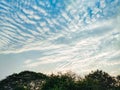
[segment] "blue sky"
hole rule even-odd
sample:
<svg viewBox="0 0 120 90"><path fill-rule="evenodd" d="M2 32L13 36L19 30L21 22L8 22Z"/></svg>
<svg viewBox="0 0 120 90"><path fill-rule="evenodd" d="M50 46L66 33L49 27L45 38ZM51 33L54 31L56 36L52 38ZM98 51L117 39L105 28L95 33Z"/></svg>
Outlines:
<svg viewBox="0 0 120 90"><path fill-rule="evenodd" d="M22 1L16 0L0 0L0 79L1 79L13 73L18 72L25 70L29 70L46 73L55 73L60 71L63 72L70 70L81 75L87 74L92 70L101 69L111 74L112 75L116 75L120 74L120 0L20 0Z"/></svg>

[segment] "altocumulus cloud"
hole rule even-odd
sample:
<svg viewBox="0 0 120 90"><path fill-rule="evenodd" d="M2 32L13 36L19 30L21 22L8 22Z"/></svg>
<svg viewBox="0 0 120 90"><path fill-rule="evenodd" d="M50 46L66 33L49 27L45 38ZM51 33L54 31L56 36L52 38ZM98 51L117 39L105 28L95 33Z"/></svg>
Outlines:
<svg viewBox="0 0 120 90"><path fill-rule="evenodd" d="M25 0L27 1L21 0L21 2L12 0L2 0L0 3L0 54L9 54L13 53L17 54L32 51L40 51L44 54L34 60L26 59L23 66L26 68L37 68L43 65L47 67L50 63L55 66L50 70L55 72L60 71L72 70L78 73L86 73L92 70L98 69L102 69L108 71L112 74L118 74L120 71L120 46L119 48L120 42L120 32L119 28L120 20L120 0L89 0L91 1L85 0L44 0ZM119 72L112 72L116 70Z"/></svg>

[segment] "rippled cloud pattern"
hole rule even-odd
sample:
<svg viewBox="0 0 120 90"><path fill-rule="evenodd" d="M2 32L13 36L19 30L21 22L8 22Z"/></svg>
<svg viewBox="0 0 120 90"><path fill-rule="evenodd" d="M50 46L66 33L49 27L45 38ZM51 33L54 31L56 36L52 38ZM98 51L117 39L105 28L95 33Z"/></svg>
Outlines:
<svg viewBox="0 0 120 90"><path fill-rule="evenodd" d="M71 70L77 73L84 74L92 70L102 69L113 74L118 74L120 71L120 0L19 0L1 0L0 3L0 58L0 62L6 65L8 58L11 60L10 64L19 62L21 66L13 71L22 70L20 68L23 70L27 69L45 72L47 73L52 72ZM0 70L3 71L5 67L2 65ZM14 67L9 70L12 72L12 69L17 66L13 65ZM19 59L22 57L21 62ZM6 61L6 57L8 57Z"/></svg>

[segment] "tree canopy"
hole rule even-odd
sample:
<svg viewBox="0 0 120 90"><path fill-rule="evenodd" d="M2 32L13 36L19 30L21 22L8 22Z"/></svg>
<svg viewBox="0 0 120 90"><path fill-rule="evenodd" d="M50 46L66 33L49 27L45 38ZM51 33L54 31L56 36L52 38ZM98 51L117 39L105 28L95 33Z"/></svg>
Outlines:
<svg viewBox="0 0 120 90"><path fill-rule="evenodd" d="M9 76L5 79L0 81L0 90L120 90L120 75L119 75L115 77L111 76L107 73L102 71L103 70L95 70L97 71L93 71L87 75L86 74L84 78L82 78L74 73L70 72L68 72L64 74L60 73L56 74L46 75L42 73L38 73L29 71L25 71L18 73L20 74L15 73Z"/></svg>

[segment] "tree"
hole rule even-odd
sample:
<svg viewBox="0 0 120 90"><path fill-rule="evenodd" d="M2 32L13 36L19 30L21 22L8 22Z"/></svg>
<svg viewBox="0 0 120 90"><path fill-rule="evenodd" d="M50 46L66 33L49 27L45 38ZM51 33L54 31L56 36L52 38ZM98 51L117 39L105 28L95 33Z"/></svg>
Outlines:
<svg viewBox="0 0 120 90"><path fill-rule="evenodd" d="M47 78L47 76L41 73L37 73L29 71L24 71L18 74L13 74L9 76L5 79L1 81L0 82L0 90L12 90L10 89L15 90L36 90L41 88L42 86L42 85Z"/></svg>
<svg viewBox="0 0 120 90"><path fill-rule="evenodd" d="M41 73L37 73L29 71L24 71L18 74L13 74L9 76L5 79L1 81L0 82L0 90L120 90L120 76L119 74L116 78L111 76L107 73L102 71L103 70L95 70L97 71L92 72L84 77L85 78L82 78L71 72L68 72L64 74L60 73L56 74L58 75L52 74L48 76Z"/></svg>
<svg viewBox="0 0 120 90"><path fill-rule="evenodd" d="M43 85L42 90L75 90L75 76L74 75L76 74L67 73L65 74L53 75L55 74L50 75L49 79L47 81L46 79L46 83Z"/></svg>
<svg viewBox="0 0 120 90"><path fill-rule="evenodd" d="M88 81L90 80L93 81L95 85L93 86L94 88L96 84L97 87L98 86L101 88L99 89L105 90L109 90L114 89L116 82L115 78L110 76L109 74L102 71L102 70L98 70L96 71L91 73L84 78Z"/></svg>
<svg viewBox="0 0 120 90"><path fill-rule="evenodd" d="M116 78L117 82L116 85L116 89L119 90L120 90L120 76L119 74Z"/></svg>

